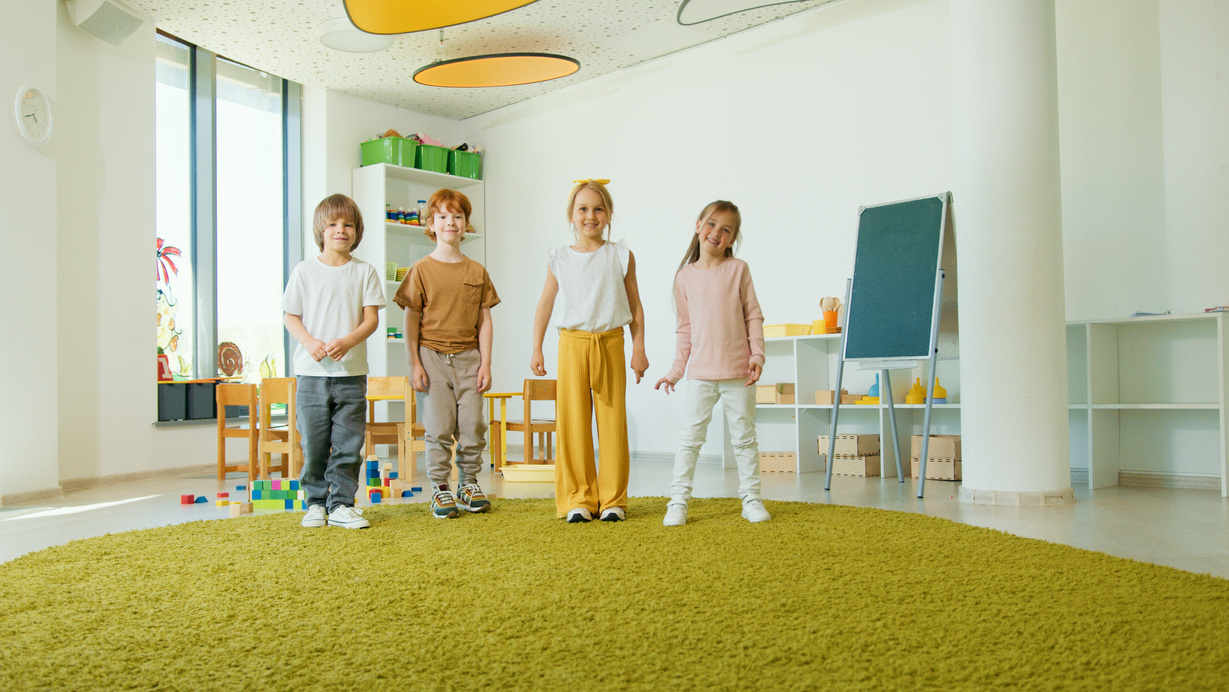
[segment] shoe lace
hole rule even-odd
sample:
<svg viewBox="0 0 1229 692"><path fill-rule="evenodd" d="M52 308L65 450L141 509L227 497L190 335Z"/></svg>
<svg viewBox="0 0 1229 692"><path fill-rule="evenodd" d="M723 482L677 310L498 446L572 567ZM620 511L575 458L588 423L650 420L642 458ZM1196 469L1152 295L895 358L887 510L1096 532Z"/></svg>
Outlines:
<svg viewBox="0 0 1229 692"><path fill-rule="evenodd" d="M447 490L436 490L433 495L433 502L438 505L444 506L449 505L455 505L451 492Z"/></svg>
<svg viewBox="0 0 1229 692"><path fill-rule="evenodd" d="M478 497L484 495L478 484L474 483L469 483L461 487L460 492L471 497Z"/></svg>
<svg viewBox="0 0 1229 692"><path fill-rule="evenodd" d="M353 518L361 517L363 512L361 508L346 506L344 505L334 512L334 516L342 520Z"/></svg>

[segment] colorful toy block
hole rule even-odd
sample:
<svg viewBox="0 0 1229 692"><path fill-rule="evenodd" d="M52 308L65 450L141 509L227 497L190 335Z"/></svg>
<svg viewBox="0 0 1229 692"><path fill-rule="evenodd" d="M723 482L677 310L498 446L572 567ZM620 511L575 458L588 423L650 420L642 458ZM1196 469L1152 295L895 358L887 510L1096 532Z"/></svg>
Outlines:
<svg viewBox="0 0 1229 692"><path fill-rule="evenodd" d="M206 497L202 496L198 496L194 498L194 503L207 503L208 499Z"/></svg>
<svg viewBox="0 0 1229 692"><path fill-rule="evenodd" d="M185 505L194 503L195 499L194 495L190 494L181 495L180 499L180 503Z"/></svg>

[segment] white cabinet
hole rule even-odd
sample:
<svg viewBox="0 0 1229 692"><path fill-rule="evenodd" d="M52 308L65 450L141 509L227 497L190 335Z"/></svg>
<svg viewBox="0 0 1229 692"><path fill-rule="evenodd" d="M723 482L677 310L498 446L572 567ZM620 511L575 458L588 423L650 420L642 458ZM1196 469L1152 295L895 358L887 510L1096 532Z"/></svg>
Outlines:
<svg viewBox="0 0 1229 692"><path fill-rule="evenodd" d="M1218 478L1222 496L1229 496L1229 467L1226 463L1227 436L1226 405L1229 388L1225 375L1229 365L1223 314L1211 313L1072 322L1067 327L1071 464L1074 471L1087 470L1089 488L1118 485L1120 473L1157 481L1161 485L1201 487Z"/></svg>
<svg viewBox="0 0 1229 692"><path fill-rule="evenodd" d="M387 328L394 327L401 333L405 314L392 300L400 282L387 279L386 272L389 262L406 268L431 252L436 244L424 234L425 227L386 222L386 208L416 208L418 200L427 200L439 188L450 188L465 194L474 208L469 220L476 232L465 236L462 246L463 253L485 265L485 237L486 229L484 181L389 164L375 164L354 169L352 176L353 196L364 218L364 237L354 255L373 265L384 281L387 308L380 311L380 325L368 341L368 358L370 374L374 376L409 374L404 339L388 339Z"/></svg>
<svg viewBox="0 0 1229 692"><path fill-rule="evenodd" d="M825 469L818 448L818 436L830 434L833 405L815 403L817 391L834 389L841 342L839 334L770 338L765 340L765 368L758 384L793 383L795 387L795 404L758 404L756 408L757 441L761 451L796 452L798 473ZM841 405L839 413L838 434L879 434L881 441L881 475L891 477L897 476L885 389L881 387L881 405ZM908 475L909 436L922 433L925 405L904 405L905 397L916 378L921 378L924 387L928 363L922 363L912 371L892 370L891 378L898 428L895 444L902 445L902 463ZM934 404L932 411L931 434L959 434L959 368L956 360L939 360L936 367L938 379L948 393L948 404ZM875 382L877 371L863 371L848 362L843 371L843 387L852 395L865 396ZM723 467L734 466L732 448L726 431Z"/></svg>

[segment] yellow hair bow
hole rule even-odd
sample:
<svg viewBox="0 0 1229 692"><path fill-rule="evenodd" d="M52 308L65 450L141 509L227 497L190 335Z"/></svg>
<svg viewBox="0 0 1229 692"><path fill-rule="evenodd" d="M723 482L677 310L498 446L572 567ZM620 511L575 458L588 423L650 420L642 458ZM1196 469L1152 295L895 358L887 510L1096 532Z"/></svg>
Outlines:
<svg viewBox="0 0 1229 692"><path fill-rule="evenodd" d="M574 180L573 182L577 184L597 183L598 184L605 185L610 183L610 179L583 179L581 180Z"/></svg>

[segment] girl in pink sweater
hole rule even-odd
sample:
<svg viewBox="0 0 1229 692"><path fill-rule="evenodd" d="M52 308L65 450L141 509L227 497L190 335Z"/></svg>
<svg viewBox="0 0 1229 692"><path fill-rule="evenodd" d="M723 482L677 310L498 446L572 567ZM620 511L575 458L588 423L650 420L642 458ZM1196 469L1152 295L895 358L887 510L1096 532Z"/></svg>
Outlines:
<svg viewBox="0 0 1229 692"><path fill-rule="evenodd" d="M763 319L747 264L733 257L733 244L739 240L741 218L737 205L721 199L706 206L698 218L694 237L676 274L674 286L677 316L677 353L671 370L654 385L669 394L687 369L688 377L684 408L685 417L675 461L671 495L663 525L672 526L685 524L697 458L716 402L723 400L740 478L739 495L743 503L742 516L753 523L771 519L760 496L760 476L755 424L755 388L764 364Z"/></svg>

